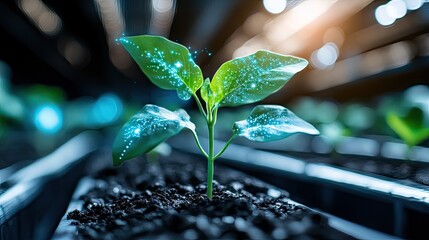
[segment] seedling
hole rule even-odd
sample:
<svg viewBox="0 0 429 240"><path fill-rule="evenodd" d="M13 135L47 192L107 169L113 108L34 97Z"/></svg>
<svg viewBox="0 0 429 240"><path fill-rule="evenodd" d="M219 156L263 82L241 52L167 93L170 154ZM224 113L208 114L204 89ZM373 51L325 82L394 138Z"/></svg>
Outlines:
<svg viewBox="0 0 429 240"><path fill-rule="evenodd" d="M425 124L424 113L421 109L417 107L412 107L408 112L406 116L401 116L395 112L389 112L386 117L387 123L392 129L404 142L408 147L408 151L407 158L411 148L429 138L429 127Z"/></svg>
<svg viewBox="0 0 429 240"><path fill-rule="evenodd" d="M305 68L309 64L306 60L292 56L286 56L271 52L262 50L251 55L231 60L223 64L218 70L211 81L207 77L204 81L201 69L196 65L187 48L162 37L144 35L140 36L124 37L119 40L149 79L158 87L169 90L176 90L179 98L183 100L194 98L201 114L206 120L208 131L208 152L203 148L196 133L194 124L185 110L170 111L164 108L150 104L146 105L124 125L115 139L113 147L113 165L118 165L127 160L147 152L185 128L191 131L198 147L201 152L207 159L208 164L207 183L207 197L212 199L212 185L214 170L214 161L222 155L234 138L241 136L253 141L266 142L282 139L296 133L318 134L319 132L312 125L301 119L284 107L276 105L260 105L255 107L248 118L234 123L232 136L218 153L214 152L215 127L218 111L222 107L232 107L256 102L263 99L282 88L292 77L296 73ZM205 105L197 94L198 90Z"/></svg>

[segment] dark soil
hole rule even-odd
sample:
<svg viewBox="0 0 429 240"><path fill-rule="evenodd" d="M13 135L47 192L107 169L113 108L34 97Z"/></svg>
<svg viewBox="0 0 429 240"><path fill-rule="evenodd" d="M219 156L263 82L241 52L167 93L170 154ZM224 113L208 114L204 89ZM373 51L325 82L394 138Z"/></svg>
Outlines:
<svg viewBox="0 0 429 240"><path fill-rule="evenodd" d="M291 202L287 192L275 188L259 180L247 176L239 172L217 165L214 186L213 199L209 200L206 196L206 175L205 160L201 159L197 162L190 160L188 155L180 155L177 162L161 159L159 163L147 163L143 158L127 162L120 168L104 170L95 177L98 183L96 187L83 196L83 209L69 212L67 216L78 229L77 238L84 239L151 239L155 238L170 239L308 239L352 239L352 238L329 227L325 217L303 206Z"/></svg>

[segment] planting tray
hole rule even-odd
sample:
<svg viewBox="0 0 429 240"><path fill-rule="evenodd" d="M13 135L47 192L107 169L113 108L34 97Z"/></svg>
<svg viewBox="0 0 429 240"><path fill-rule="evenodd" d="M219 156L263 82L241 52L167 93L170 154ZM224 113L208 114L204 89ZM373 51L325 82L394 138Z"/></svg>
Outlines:
<svg viewBox="0 0 429 240"><path fill-rule="evenodd" d="M310 162L280 154L262 150L258 150L248 147L231 144L219 161L225 164L244 171L269 183L288 190L295 200L306 205L334 215L355 223L386 233L400 237L409 238L417 238L426 234L426 230L429 223L429 187L418 183L400 180L373 174L367 174L328 164ZM170 141L172 147L195 154L199 154L199 150L191 144L189 144L178 136ZM218 141L215 146L223 146L225 143ZM206 142L206 139L201 139L201 142Z"/></svg>
<svg viewBox="0 0 429 240"><path fill-rule="evenodd" d="M154 186L158 186L158 182L153 185L144 184L146 190L142 190L138 187L142 185L141 180L125 180L128 179L136 179L132 175L141 176L146 173L138 166L143 159L139 159L132 162L128 162L124 169L109 169L103 170L101 174L95 174L99 177L87 177L82 179L77 188L67 211L55 232L54 239L96 238L114 238L113 234L141 234L141 231L145 232L147 223L144 221L136 225L135 220L127 218L123 219L122 211L128 212L133 207L122 210L118 210L122 204L123 199L129 199L125 202L133 206L145 199L157 199L159 194L164 194L153 189ZM396 239L395 237L364 227L322 212L309 209L306 207L289 199L287 204L300 206L307 211L313 212L311 219L323 219L327 220L328 226L323 227L326 231L323 238L351 239L355 238L362 239ZM170 238L175 235L178 238L186 238L194 239L187 232L192 232L194 237L201 236L198 229L192 230L192 221L196 221L196 227L200 228L203 223L208 220L199 222L204 215L188 216L189 212L185 210L183 218L180 222L173 225L168 225L176 217L169 216L166 220L166 216L157 217L151 221L160 225L163 221L167 226L163 227L164 231L160 233L154 229L149 231L150 236L156 238L160 237ZM189 161L185 159L204 160L200 157L192 154L177 154L177 151L174 158L181 156L176 163L180 165L186 173L186 178L196 179L192 176L188 176L188 170ZM238 172L221 168L221 163L218 167L217 179L223 182L231 177L225 177L232 174L236 180L240 179L243 174ZM153 215L153 211L151 206L143 205L145 206L136 206L138 212L150 210L143 215L139 214L139 219L147 215ZM212 226L204 231L209 232L217 230L216 221L223 218L212 217L207 218ZM132 181L138 181L137 188L141 190L134 189L129 194L125 194L128 190L119 186L118 183L127 187L132 185ZM251 231L255 231L253 237L257 236L262 233L255 230L251 224L244 231L252 235ZM236 229L239 224L239 220L243 221L240 214L228 218L234 219ZM302 227L309 223L304 220L303 222L298 221L286 226L293 226L297 227L303 223ZM123 172L125 171L130 172L123 178L118 178L118 172ZM265 192L263 185L257 184L255 190ZM170 165L159 167L168 173L173 170L167 170ZM147 175L153 174L160 176L153 168ZM191 225L181 226L190 219L196 219L191 221ZM184 233L180 233L180 226L188 229ZM125 195L121 197L116 197L116 195L123 191ZM147 179L158 178L153 176L148 176L141 179ZM160 164L166 163L168 159L161 159ZM239 208L233 211L242 211L245 209ZM101 189L97 190L91 190L96 186ZM178 176L182 176L184 173L177 172ZM294 214L285 219L294 218ZM116 216L111 220L111 213ZM136 196L135 192L143 191ZM185 193L180 193L188 196L190 192ZM238 182L234 182L233 186L237 186ZM197 212L202 215L206 211ZM170 181L168 177L164 181ZM195 186L197 190L201 186ZM132 212L129 216L135 216ZM123 226L128 230L122 230ZM142 199L136 197L141 195ZM123 221L130 222L129 225ZM150 195L146 196L147 191ZM229 216L222 215L224 218ZM272 190L278 192L280 195L280 191ZM111 210L112 207L117 210ZM168 216L171 210L168 210ZM171 192L170 188L167 192ZM231 203L227 200L227 204ZM314 227L318 226L316 223Z"/></svg>
<svg viewBox="0 0 429 240"><path fill-rule="evenodd" d="M69 201L74 188L80 177L84 175L87 164L86 160L91 159L90 156L97 148L97 135L93 132L84 132L72 138L49 155L37 160L31 161L32 163L18 170L11 171L12 167L0 170L0 218L0 239L49 239L62 216Z"/></svg>
<svg viewBox="0 0 429 240"><path fill-rule="evenodd" d="M427 208L428 196L426 190L415 186L409 186L372 176L372 177L321 164L309 164L303 161L281 155L240 146L232 145L218 162L241 169L260 179L284 189L291 193L292 199L313 208L320 209L322 214L328 218L331 227L350 236L369 239L395 238L387 233L403 237L415 236L422 232L428 213ZM82 180L71 202L70 199L78 180L89 172L105 167L106 152L100 151L94 152L100 147L98 135L90 131L76 136L52 153L17 171L11 171L4 173L0 183L0 239L49 239L55 231L56 238L67 227L73 232L73 228L65 218L58 224L68 205L70 209L77 209L81 203L76 198L85 192L90 185L87 180ZM184 152L195 154L198 150L187 144L190 139L179 135L168 143ZM373 229L381 230L386 233L382 233ZM216 145L223 144L217 141Z"/></svg>
<svg viewBox="0 0 429 240"><path fill-rule="evenodd" d="M28 139L30 139L28 135L21 131L15 131L17 132L12 132L5 138L1 139L0 150L1 161L0 162L0 174L8 172L13 171L26 165L32 160L37 159L37 152ZM0 179L4 179L7 177L4 175L0 175ZM9 170L3 170L7 168Z"/></svg>

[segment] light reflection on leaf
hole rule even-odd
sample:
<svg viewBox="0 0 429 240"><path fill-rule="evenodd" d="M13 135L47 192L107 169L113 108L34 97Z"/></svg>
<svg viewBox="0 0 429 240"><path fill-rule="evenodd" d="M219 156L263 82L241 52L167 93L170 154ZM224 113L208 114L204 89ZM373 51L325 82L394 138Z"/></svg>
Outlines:
<svg viewBox="0 0 429 240"><path fill-rule="evenodd" d="M156 85L161 88L168 90L177 90L178 97L183 100L187 100L201 87L203 80L201 69L196 65L187 48L179 44L173 42L165 38L157 36L142 35L140 36L121 37L120 41L125 48L130 54L148 78Z"/></svg>
<svg viewBox="0 0 429 240"><path fill-rule="evenodd" d="M114 165L118 165L127 160L149 151L157 145L180 132L183 128L187 128L195 132L195 125L190 121L190 117L185 111L181 109L173 112L158 106L149 104L146 105L123 126L115 139L113 147L113 159Z"/></svg>
<svg viewBox="0 0 429 240"><path fill-rule="evenodd" d="M286 108L278 105L257 105L252 111L249 117L245 120L235 122L233 129L235 135L241 136L253 141L264 142L279 140L290 136L297 133L304 133L314 135L319 134L319 131L310 124L296 116L295 114Z"/></svg>
<svg viewBox="0 0 429 240"><path fill-rule="evenodd" d="M223 64L219 69L214 76L210 86L213 92L213 96L211 99L211 106L235 106L257 102L263 99L277 91L281 88L298 72L304 69L309 63L304 59L292 56L287 56L267 51L262 50L251 55L244 57L231 60Z"/></svg>

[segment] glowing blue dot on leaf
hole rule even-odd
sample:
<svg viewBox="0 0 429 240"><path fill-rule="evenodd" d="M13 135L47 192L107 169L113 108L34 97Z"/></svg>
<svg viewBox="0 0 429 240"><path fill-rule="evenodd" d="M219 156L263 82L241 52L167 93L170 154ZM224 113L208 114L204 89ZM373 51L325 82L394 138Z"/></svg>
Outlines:
<svg viewBox="0 0 429 240"><path fill-rule="evenodd" d="M177 68L180 68L184 65L180 62L176 62L175 65Z"/></svg>

